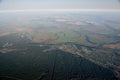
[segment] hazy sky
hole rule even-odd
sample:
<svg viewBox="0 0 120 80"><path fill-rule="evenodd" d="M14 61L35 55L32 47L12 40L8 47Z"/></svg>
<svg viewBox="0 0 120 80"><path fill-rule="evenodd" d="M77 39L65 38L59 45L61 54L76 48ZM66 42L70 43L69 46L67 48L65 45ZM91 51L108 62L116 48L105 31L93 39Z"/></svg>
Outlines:
<svg viewBox="0 0 120 80"><path fill-rule="evenodd" d="M24 10L28 9L26 10L31 9L120 9L120 4L119 0L0 0L0 10Z"/></svg>

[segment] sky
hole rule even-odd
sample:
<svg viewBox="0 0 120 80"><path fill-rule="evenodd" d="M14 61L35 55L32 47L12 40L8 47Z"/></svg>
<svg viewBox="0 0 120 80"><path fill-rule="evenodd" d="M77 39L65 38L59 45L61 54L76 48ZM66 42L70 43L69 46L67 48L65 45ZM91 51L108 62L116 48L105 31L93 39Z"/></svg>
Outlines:
<svg viewBox="0 0 120 80"><path fill-rule="evenodd" d="M118 9L119 11L120 7L120 0L0 0L0 10L28 10L33 9L31 10L42 9L111 9L109 10L114 9Z"/></svg>

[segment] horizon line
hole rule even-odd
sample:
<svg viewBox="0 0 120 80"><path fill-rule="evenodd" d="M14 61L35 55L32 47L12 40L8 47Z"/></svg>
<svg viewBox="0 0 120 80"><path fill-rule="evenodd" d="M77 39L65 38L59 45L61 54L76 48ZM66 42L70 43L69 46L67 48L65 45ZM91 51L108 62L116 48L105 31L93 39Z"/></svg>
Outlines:
<svg viewBox="0 0 120 80"><path fill-rule="evenodd" d="M0 12L21 12L34 11L39 11L37 12L42 11L106 11L104 12L109 11L115 11L119 12L120 10L120 9L23 9L25 10L21 9L23 10L20 9L18 10L0 10Z"/></svg>

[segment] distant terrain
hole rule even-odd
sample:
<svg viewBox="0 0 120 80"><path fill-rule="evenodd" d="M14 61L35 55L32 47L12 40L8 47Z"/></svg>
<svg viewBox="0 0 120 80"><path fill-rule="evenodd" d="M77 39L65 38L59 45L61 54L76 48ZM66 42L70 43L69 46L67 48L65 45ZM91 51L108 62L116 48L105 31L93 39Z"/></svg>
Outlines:
<svg viewBox="0 0 120 80"><path fill-rule="evenodd" d="M0 79L5 80L8 78L11 80L119 80L120 78L120 16L120 12L119 11L113 12L115 11L108 11L102 12L92 11L86 12L88 11L80 11L72 12L68 11L62 12L63 11L53 12L37 12L27 11L25 12L0 12Z"/></svg>

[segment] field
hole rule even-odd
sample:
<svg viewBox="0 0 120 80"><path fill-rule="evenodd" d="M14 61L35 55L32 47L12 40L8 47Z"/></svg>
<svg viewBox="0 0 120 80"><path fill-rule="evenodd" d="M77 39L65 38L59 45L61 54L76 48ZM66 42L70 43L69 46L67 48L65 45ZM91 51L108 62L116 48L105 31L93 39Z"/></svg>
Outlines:
<svg viewBox="0 0 120 80"><path fill-rule="evenodd" d="M6 78L13 80L119 80L120 78L120 42L120 17L119 12L90 12L89 14L83 11L81 12L48 12L35 12L31 12L27 11L25 12L1 12L0 19L0 79L8 79Z"/></svg>

